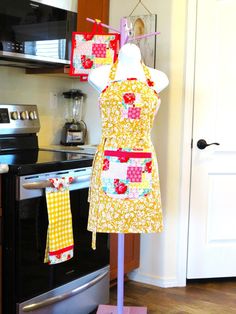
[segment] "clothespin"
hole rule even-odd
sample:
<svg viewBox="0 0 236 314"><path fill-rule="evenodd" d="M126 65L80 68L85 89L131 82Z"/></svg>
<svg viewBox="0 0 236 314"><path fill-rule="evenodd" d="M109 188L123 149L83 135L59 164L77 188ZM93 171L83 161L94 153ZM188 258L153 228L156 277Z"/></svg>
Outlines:
<svg viewBox="0 0 236 314"><path fill-rule="evenodd" d="M128 20L125 27L126 32L129 37L133 37L134 35L133 25L131 21L129 26L128 24Z"/></svg>

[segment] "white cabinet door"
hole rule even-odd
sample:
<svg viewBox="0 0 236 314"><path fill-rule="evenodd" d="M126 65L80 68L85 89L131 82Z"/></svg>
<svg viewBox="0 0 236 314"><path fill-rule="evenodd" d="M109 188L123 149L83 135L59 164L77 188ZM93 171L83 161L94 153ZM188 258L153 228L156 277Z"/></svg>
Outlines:
<svg viewBox="0 0 236 314"><path fill-rule="evenodd" d="M193 141L192 170L190 205L189 238L188 249L187 278L203 278L236 276L236 0L198 0L197 15L196 58L194 102ZM196 147L199 139L205 139L208 143L217 142L221 145L211 145L202 150Z"/></svg>

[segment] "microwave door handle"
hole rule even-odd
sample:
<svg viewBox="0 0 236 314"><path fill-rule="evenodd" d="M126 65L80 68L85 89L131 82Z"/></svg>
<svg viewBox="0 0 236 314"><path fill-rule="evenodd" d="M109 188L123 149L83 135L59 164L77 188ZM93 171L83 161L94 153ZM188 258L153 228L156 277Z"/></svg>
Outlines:
<svg viewBox="0 0 236 314"><path fill-rule="evenodd" d="M103 279L105 277L106 277L109 272L109 270L106 270L106 271L96 277L87 283L74 289L70 291L57 296L46 299L40 302L27 305L22 308L23 312L30 312L35 311L44 307L49 306L58 302L60 302L64 300L74 296L93 286Z"/></svg>

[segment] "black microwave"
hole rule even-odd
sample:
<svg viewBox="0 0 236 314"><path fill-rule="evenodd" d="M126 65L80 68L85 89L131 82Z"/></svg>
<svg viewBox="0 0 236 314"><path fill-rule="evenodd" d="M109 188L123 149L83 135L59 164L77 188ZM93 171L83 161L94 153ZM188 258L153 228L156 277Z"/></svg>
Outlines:
<svg viewBox="0 0 236 314"><path fill-rule="evenodd" d="M0 0L0 64L9 63L20 62L31 65L31 67L45 65L66 64L70 64L71 46L71 40L72 32L76 31L77 19L77 14L75 4L73 8L73 0L50 1L48 0Z"/></svg>

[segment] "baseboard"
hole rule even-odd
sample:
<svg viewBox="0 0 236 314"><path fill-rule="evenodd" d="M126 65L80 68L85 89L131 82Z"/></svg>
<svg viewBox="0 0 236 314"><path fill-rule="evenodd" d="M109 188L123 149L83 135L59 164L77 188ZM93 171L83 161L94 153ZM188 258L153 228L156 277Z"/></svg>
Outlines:
<svg viewBox="0 0 236 314"><path fill-rule="evenodd" d="M141 273L138 271L134 271L130 273L129 272L128 277L129 279L134 281L152 285L164 288L175 287L176 287L180 286L177 281L177 278L173 277L174 278L167 278L155 276L151 275L152 274Z"/></svg>

